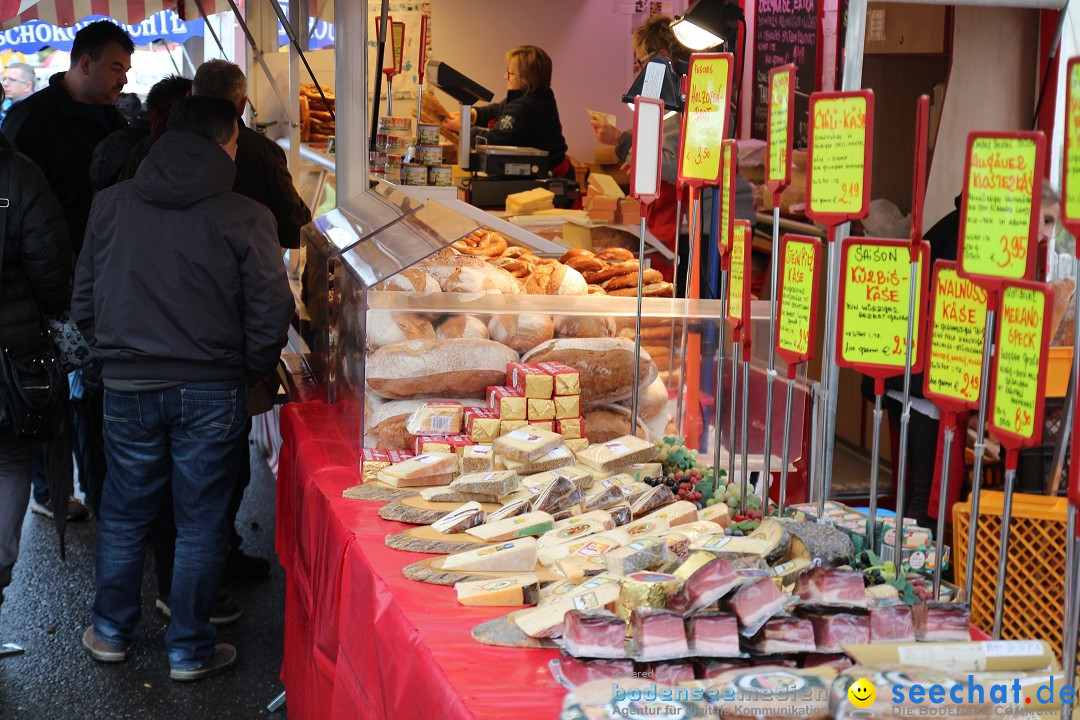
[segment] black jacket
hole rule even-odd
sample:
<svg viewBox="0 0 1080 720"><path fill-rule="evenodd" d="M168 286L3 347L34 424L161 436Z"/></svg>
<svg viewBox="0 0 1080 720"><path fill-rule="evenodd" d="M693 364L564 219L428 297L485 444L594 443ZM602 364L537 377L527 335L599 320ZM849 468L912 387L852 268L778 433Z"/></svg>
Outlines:
<svg viewBox="0 0 1080 720"><path fill-rule="evenodd" d="M93 203L84 249L77 266L71 313L103 362L103 377L111 379L149 379L191 382L246 378L251 384L274 369L284 343L294 304L277 241L273 217L265 207L231 191L236 170L228 155L209 140L189 132L167 132L155 144L133 180L122 182L99 193Z"/></svg>
<svg viewBox="0 0 1080 720"><path fill-rule="evenodd" d="M125 127L127 123L113 105L99 106L104 123L87 114L88 107L74 101L62 84L63 72L51 76L49 85L13 106L3 122L2 131L9 142L35 162L44 174L63 209L71 242L77 255L80 250L93 196L89 171L94 148L113 131Z"/></svg>
<svg viewBox="0 0 1080 720"><path fill-rule="evenodd" d="M150 123L143 119L137 119L127 127L115 131L98 144L92 155L90 170L90 180L92 189L96 192L112 185L121 180L120 175L133 151L140 142L150 134Z"/></svg>
<svg viewBox="0 0 1080 720"><path fill-rule="evenodd" d="M477 115L476 124L472 131L472 142L475 147L477 138L484 138L487 144L529 147L547 151L549 155L549 168L555 168L565 157L567 145L563 136L556 102L553 92L549 87L530 93L519 90L510 91L504 101L476 108ZM493 121L493 125L489 130L488 125Z"/></svg>
<svg viewBox="0 0 1080 720"><path fill-rule="evenodd" d="M10 149L6 142L0 142L0 163L10 163L9 188L0 188L0 197L9 197L10 205L6 211L6 233L0 267L0 343L17 357L29 354L37 348L43 326L42 313L52 314L66 309L69 303L72 271L72 251L60 205L41 172L27 157Z"/></svg>
<svg viewBox="0 0 1080 720"><path fill-rule="evenodd" d="M300 244L300 229L312 220L311 213L295 189L287 163L287 158L281 147L265 136L240 123L236 160L236 179L232 190L264 205L273 213L276 221L279 242L282 248L298 248ZM136 145L120 178L124 180L135 176L137 169L153 144L147 137Z"/></svg>

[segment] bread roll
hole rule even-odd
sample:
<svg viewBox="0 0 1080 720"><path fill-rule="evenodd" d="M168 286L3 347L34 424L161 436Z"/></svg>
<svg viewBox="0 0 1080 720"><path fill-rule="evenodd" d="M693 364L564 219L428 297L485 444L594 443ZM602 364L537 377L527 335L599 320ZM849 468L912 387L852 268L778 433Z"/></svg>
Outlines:
<svg viewBox="0 0 1080 720"><path fill-rule="evenodd" d="M488 327L490 339L508 346L519 353L526 352L544 342L551 340L554 334L554 328L550 316L522 313L524 314L496 315L491 318Z"/></svg>
<svg viewBox="0 0 1080 720"><path fill-rule="evenodd" d="M445 249L417 263L416 267L431 275L439 284L443 292L485 292L507 294L519 294L520 290L515 278L506 271L478 258L461 255L449 249Z"/></svg>
<svg viewBox="0 0 1080 720"><path fill-rule="evenodd" d="M631 434L630 415L630 410L622 406L611 404L593 405L583 408L583 413L585 424L585 431L590 444L604 443L623 436ZM648 429L645 423L639 419L637 436L649 439Z"/></svg>
<svg viewBox="0 0 1080 720"><path fill-rule="evenodd" d="M365 343L368 350L375 350L381 347L411 340L430 340L436 337L435 331L430 321L418 314L414 313L383 310L369 310Z"/></svg>
<svg viewBox="0 0 1080 720"><path fill-rule="evenodd" d="M577 271L559 262L545 265L537 265L526 281L525 289L526 293L533 294L560 295L573 295L582 296L588 294L588 288L583 276Z"/></svg>
<svg viewBox="0 0 1080 720"><path fill-rule="evenodd" d="M440 293L441 289L437 281L421 269L413 267L404 269L375 286L375 290L392 291L400 291L426 293Z"/></svg>
<svg viewBox="0 0 1080 720"><path fill-rule="evenodd" d="M411 341L382 347L369 355L366 369L367 383L372 392L389 399L406 399L422 397L472 398L482 397L487 386L504 384L506 365L519 359L518 354L505 345L493 341L461 338L457 339Z"/></svg>
<svg viewBox="0 0 1080 720"><path fill-rule="evenodd" d="M611 338L576 339L566 338L548 341L533 349L524 356L523 360L530 363L550 361L559 361L580 371L582 403L614 402L631 396L635 372L634 343L626 339ZM638 369L641 388L645 388L657 378L657 369L648 353L642 347Z"/></svg>
<svg viewBox="0 0 1080 720"><path fill-rule="evenodd" d="M457 315L449 317L438 327L436 334L437 339L470 338L486 340L490 338L487 326L483 321L472 315Z"/></svg>
<svg viewBox="0 0 1080 720"><path fill-rule="evenodd" d="M669 398L667 387L663 380L658 376L648 387L642 388L639 392L639 405L638 410L639 418L646 421L650 420L665 410L667 406ZM633 400L625 400L621 403L629 408Z"/></svg>
<svg viewBox="0 0 1080 720"><path fill-rule="evenodd" d="M556 316L554 322L555 332L558 337L584 338L599 337L615 337L615 322L612 317L603 315L593 316Z"/></svg>

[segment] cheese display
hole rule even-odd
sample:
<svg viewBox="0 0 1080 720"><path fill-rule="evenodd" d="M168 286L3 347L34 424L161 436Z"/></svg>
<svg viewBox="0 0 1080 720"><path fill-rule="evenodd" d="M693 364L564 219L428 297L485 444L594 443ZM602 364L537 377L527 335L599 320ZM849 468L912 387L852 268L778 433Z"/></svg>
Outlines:
<svg viewBox="0 0 1080 720"><path fill-rule="evenodd" d="M498 497L506 495L516 489L520 483L520 475L510 470L502 471L478 472L460 476L450 483L450 488L459 492L492 495Z"/></svg>
<svg viewBox="0 0 1080 720"><path fill-rule="evenodd" d="M528 214L547 209L554 209L554 192L541 188L535 188L530 190L507 195L505 209L508 214L515 215Z"/></svg>
<svg viewBox="0 0 1080 720"><path fill-rule="evenodd" d="M562 597L541 605L534 609L522 611L512 620L521 630L531 637L550 637L561 633L566 613L572 610L595 609L605 608L614 603L618 597L620 585L617 579L601 576L584 582Z"/></svg>
<svg viewBox="0 0 1080 720"><path fill-rule="evenodd" d="M540 585L537 575L532 572L504 578L457 582L455 589L458 602L463 605L474 606L535 606L539 599Z"/></svg>
<svg viewBox="0 0 1080 720"><path fill-rule="evenodd" d="M485 518L485 511L479 502L472 501L465 504L436 521L432 526L435 530L444 533L459 533L483 523Z"/></svg>
<svg viewBox="0 0 1080 720"><path fill-rule="evenodd" d="M496 451L502 454L505 458L526 463L537 459L551 451L564 440L562 436L555 433L533 428L523 428L511 432L496 439L493 444Z"/></svg>
<svg viewBox="0 0 1080 720"><path fill-rule="evenodd" d="M588 466L605 472L634 463L651 461L657 454L657 448L653 443L635 436L627 435L602 444L592 445L578 455L578 461Z"/></svg>
<svg viewBox="0 0 1080 720"><path fill-rule="evenodd" d="M442 561L442 568L450 570L532 572L536 566L536 540L531 537L522 537L514 540L449 555Z"/></svg>
<svg viewBox="0 0 1080 720"><path fill-rule="evenodd" d="M488 542L496 542L519 537L541 535L551 530L554 521L551 515L545 512L535 511L502 519L466 529L465 532ZM535 539L533 543L535 560Z"/></svg>

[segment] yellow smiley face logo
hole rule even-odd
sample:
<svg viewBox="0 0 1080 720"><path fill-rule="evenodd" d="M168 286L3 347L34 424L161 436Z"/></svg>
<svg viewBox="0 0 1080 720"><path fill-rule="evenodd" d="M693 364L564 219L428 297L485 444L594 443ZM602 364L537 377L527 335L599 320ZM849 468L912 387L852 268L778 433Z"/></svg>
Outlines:
<svg viewBox="0 0 1080 720"><path fill-rule="evenodd" d="M847 692L850 703L857 708L864 709L870 707L874 702L876 698L876 687L865 679L859 679L849 687Z"/></svg>

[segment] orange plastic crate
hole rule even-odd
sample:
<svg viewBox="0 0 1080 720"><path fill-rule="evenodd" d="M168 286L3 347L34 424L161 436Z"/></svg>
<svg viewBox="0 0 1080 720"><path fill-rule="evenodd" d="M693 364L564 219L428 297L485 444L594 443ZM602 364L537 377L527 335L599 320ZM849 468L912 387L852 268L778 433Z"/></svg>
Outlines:
<svg viewBox="0 0 1080 720"><path fill-rule="evenodd" d="M1067 499L1017 493L1013 497L1012 523L1002 626L1002 639L1041 639L1050 643L1061 660L1067 517ZM978 532L973 583L972 623L987 633L992 633L993 625L1004 493L984 490L980 498ZM952 550L957 583L963 583L966 570L970 509L970 502L955 504L953 511L954 535Z"/></svg>

